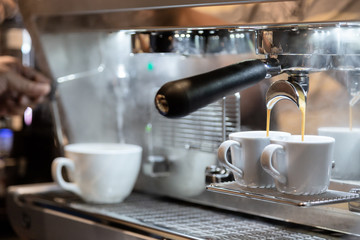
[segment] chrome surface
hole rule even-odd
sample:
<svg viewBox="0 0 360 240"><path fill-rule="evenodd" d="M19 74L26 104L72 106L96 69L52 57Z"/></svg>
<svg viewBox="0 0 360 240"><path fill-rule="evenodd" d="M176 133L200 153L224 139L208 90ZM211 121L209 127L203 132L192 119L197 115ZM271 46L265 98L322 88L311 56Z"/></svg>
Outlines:
<svg viewBox="0 0 360 240"><path fill-rule="evenodd" d="M214 165L210 165L212 166L208 166L205 171L206 180L206 184L216 183L225 182L233 180L233 178L231 172L224 168L225 167Z"/></svg>
<svg viewBox="0 0 360 240"><path fill-rule="evenodd" d="M213 184L207 186L207 190L212 191L244 197L256 199L278 203L283 204L288 204L297 206L302 207L307 207L319 205L330 204L345 202L355 201L360 199L360 194L352 192L347 192L336 190L328 189L325 193L316 195L294 195L286 194L279 192L273 188L251 188L243 187L234 182L227 182L223 183Z"/></svg>
<svg viewBox="0 0 360 240"><path fill-rule="evenodd" d="M148 239L148 237L172 239L286 239L336 239L336 235L331 232L300 228L296 225L280 224L276 221L271 221L212 208L190 204L185 202L138 193L133 193L123 203L102 205L103 204L86 204L72 194L63 191L52 184L37 186L38 185L13 187L10 191L8 200L9 206L16 209L11 216L12 221L20 220L26 214L29 222L35 226L42 223L48 215L62 217L64 224L68 226L67 230L61 236L78 236L77 226L83 221L88 222L88 228L81 228L86 232L91 232L88 239L93 239L101 233L99 227L108 228L110 239L117 239L111 233L117 230L132 229L132 233L138 233L139 239ZM47 235L43 233L48 230L44 229L42 234L38 232L30 226L26 227L21 221L14 222L17 233L22 237L25 232L37 239L59 239L58 235ZM56 223L53 218L47 218L46 226L52 229Z"/></svg>
<svg viewBox="0 0 360 240"><path fill-rule="evenodd" d="M279 61L284 72L301 71L311 72L316 71L336 70L347 71L357 71L360 67L358 61L360 51L359 44L357 44L357 39L360 34L360 24L356 22L340 23L306 24L300 24L272 26L265 27L256 31L256 36L257 46L256 50L257 54L262 54L268 56L276 57Z"/></svg>
<svg viewBox="0 0 360 240"><path fill-rule="evenodd" d="M342 56L346 55L357 56L360 54L360 47L356 40L360 35L360 24L357 22L345 22L337 23L326 22L322 23L313 23L283 24L275 25L271 24L263 25L250 25L227 26L198 28L194 27L162 31L154 29L153 31L134 31L132 36L133 40L133 53L150 52L176 52L186 54L193 54L216 53L222 52L227 54L242 53L256 45L257 54L268 55L295 55L299 56L304 55L308 57L321 55L328 56ZM141 44L146 41L147 45Z"/></svg>
<svg viewBox="0 0 360 240"><path fill-rule="evenodd" d="M258 47L257 51L259 54L272 55L360 55L360 47L356 38L360 35L360 25L356 22L340 22L338 23L328 23L318 24L314 23L304 24L295 24L272 26L265 27L257 31L257 43Z"/></svg>
<svg viewBox="0 0 360 240"><path fill-rule="evenodd" d="M354 106L360 99L360 72L358 71L357 71L348 72L348 73L346 77L346 80L348 91L351 97L349 104L350 106Z"/></svg>
<svg viewBox="0 0 360 240"><path fill-rule="evenodd" d="M350 202L349 205L349 210L352 211L356 212L360 212L360 202Z"/></svg>
<svg viewBox="0 0 360 240"><path fill-rule="evenodd" d="M205 29L207 28L202 28L198 29L193 29L168 31L136 32L132 33L132 53L177 53L185 55L221 54L239 54L253 52L254 50L254 41L255 33L254 31L238 28L219 29L213 28Z"/></svg>
<svg viewBox="0 0 360 240"><path fill-rule="evenodd" d="M282 71L281 66L278 60L274 58L271 58L264 60L265 66L267 70L267 73L266 78L270 78L279 75Z"/></svg>
<svg viewBox="0 0 360 240"><path fill-rule="evenodd" d="M205 107L183 118L172 120L166 118L156 112L152 103L146 130L145 154L149 157L154 156L158 159L162 159L162 167L166 167L166 171L154 172L155 163L150 163L149 159L145 160L143 167L143 171L140 175L136 187L138 189L174 197L187 197L196 196L205 191L206 179L206 167L217 164L215 152L222 141L227 138L229 133L240 130L240 94L235 94Z"/></svg>
<svg viewBox="0 0 360 240"><path fill-rule="evenodd" d="M240 94L234 94L236 95L226 97L223 104L223 99L217 102L209 105L185 117L177 119L167 119L154 111L152 114L151 124L152 128L152 141L154 141L156 146L190 149L195 149L206 152L215 152L222 141L228 137L229 133L239 131L240 129Z"/></svg>
<svg viewBox="0 0 360 240"><path fill-rule="evenodd" d="M360 212L360 201L351 201L353 202L349 202L349 210L352 211L356 212ZM359 194L360 193L360 189L354 189L352 192Z"/></svg>
<svg viewBox="0 0 360 240"><path fill-rule="evenodd" d="M64 1L60 4L56 1L36 0L38 1L20 1L20 9L26 25L31 35L37 54L38 62L42 71L51 76L51 70L47 63L46 57L41 40L41 35L45 33L105 30L135 30L141 32L175 30L185 31L190 30L194 31L206 28L219 29L230 29L230 31L246 31L256 29L260 31L258 37L259 53L277 55L281 53L294 52L300 54L310 54L315 53L318 46L321 54L351 54L358 51L358 47L349 47L350 43L356 44L356 39L349 42L342 40L338 43L336 29L344 29L349 34L354 28L356 32L359 25L353 21L360 20L359 17L345 15L346 19L337 18L338 23L326 23L330 21L319 17L319 23L314 23L298 20L297 24L280 24L270 19L260 19L252 18L253 23L245 23L229 22L215 16L208 18L203 13L193 12L194 7L211 7L208 9L211 16L212 10L235 4L242 7L242 3L257 3L266 2L272 3L278 1L228 1L224 2L208 1L197 3L181 0L171 2L161 1L142 2L138 0L127 3L111 0L104 1L100 4L91 0L87 0L83 4L75 3L69 0ZM296 40L297 35L301 39L295 43L308 43L305 45L284 45L282 41ZM186 18L187 14L195 18L205 18L198 22L182 22L181 19ZM323 35L315 41L310 36ZM311 60L306 66L318 62ZM284 37L276 38L281 31ZM288 67L295 68L299 65L292 64ZM324 37L331 41L323 41ZM327 37L328 31L332 37ZM335 49L329 52L328 48ZM306 51L300 51L305 47ZM320 61L326 63L330 61ZM330 66L325 64L325 68ZM309 36L306 35L309 30Z"/></svg>
<svg viewBox="0 0 360 240"><path fill-rule="evenodd" d="M266 93L266 99L267 107L268 109L272 109L278 101L286 99L291 101L295 103L299 108L300 104L300 95L305 97L305 102L307 98L307 92L298 82L293 80L290 76L288 80L280 80L275 82L270 85Z"/></svg>
<svg viewBox="0 0 360 240"><path fill-rule="evenodd" d="M347 203L343 203L326 205L309 207L302 207L286 204L282 204L232 195L216 192L211 192L207 191L196 197L189 199L184 198L185 200L233 211L241 212L272 219L283 220L287 222L297 223L306 226L311 226L322 229L333 230L340 233L345 233L357 236L360 236L360 214L349 211ZM360 185L360 182L355 182L347 184L340 181L332 181L330 188L334 190L349 192Z"/></svg>
<svg viewBox="0 0 360 240"><path fill-rule="evenodd" d="M144 174L149 176L152 177L166 177L170 175L170 162L164 157L166 156L156 155L150 155L154 153L150 153L147 159L147 160L142 163L142 170Z"/></svg>
<svg viewBox="0 0 360 240"><path fill-rule="evenodd" d="M281 72L286 72L290 74L294 72L312 72L332 70L347 71L359 71L360 48L357 43L357 39L360 34L360 28L357 23L349 24L334 24L324 23L322 24L291 24L272 29L272 26L245 26L231 27L223 29L211 29L213 28L166 31L154 31L145 33L139 32L135 32L132 36L132 48L134 53L141 53L145 52L152 53L178 53L186 55L217 54L234 54L249 53L256 49L256 53L268 57L272 57L278 63L271 62L267 62L269 70L268 78L276 75Z"/></svg>
<svg viewBox="0 0 360 240"><path fill-rule="evenodd" d="M318 236L303 232L295 232L287 228L273 225L239 216L229 213L223 213L210 209L203 209L188 205L176 202L170 202L159 200L138 194L134 194L123 204L111 206L106 205L98 206L93 206L86 204L71 204L72 208L116 218L120 218L125 216L150 225L157 226L200 239L234 239L253 238L280 239L289 238L304 239L308 238L321 239L326 236Z"/></svg>
<svg viewBox="0 0 360 240"><path fill-rule="evenodd" d="M250 52L255 48L257 54L266 56L276 58L281 66L281 72L297 72L302 71L311 72L331 70L356 71L360 69L359 63L360 51L360 47L357 40L360 35L360 26L358 22L348 23L317 23L278 25L264 25L232 26L216 28L191 28L182 30L142 32L134 32L132 45L134 53L145 52L160 52L164 53L169 52L179 53L187 55L194 54L212 54L216 53L229 54L236 54Z"/></svg>

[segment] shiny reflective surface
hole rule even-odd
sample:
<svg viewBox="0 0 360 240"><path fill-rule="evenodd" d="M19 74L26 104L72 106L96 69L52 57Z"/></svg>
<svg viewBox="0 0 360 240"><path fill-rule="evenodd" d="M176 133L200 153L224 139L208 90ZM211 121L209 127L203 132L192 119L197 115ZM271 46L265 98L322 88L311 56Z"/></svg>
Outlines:
<svg viewBox="0 0 360 240"><path fill-rule="evenodd" d="M360 35L360 25L357 23L335 23L313 24L309 24L270 26L264 26L264 30L258 30L257 34L258 38L258 53L262 54L279 55L360 55L360 44L357 42Z"/></svg>
<svg viewBox="0 0 360 240"><path fill-rule="evenodd" d="M186 55L219 54L237 54L254 52L254 32L241 29L232 28L224 29L215 29L211 28L209 29L203 29L167 31L141 32L132 34L132 41L133 45L132 52L135 53L168 53L166 52L178 53Z"/></svg>
<svg viewBox="0 0 360 240"><path fill-rule="evenodd" d="M360 36L360 24L355 22L353 23L319 23L279 25L278 26L268 25L241 26L231 27L180 30L170 31L135 32L132 36L133 40L132 49L133 53L166 53L170 52L175 53L180 53L185 55L214 54L236 54L256 51L256 53L268 57L270 56L279 60L283 71L289 72L298 71L325 71L331 69L345 70L350 71L359 70L360 45L357 40Z"/></svg>

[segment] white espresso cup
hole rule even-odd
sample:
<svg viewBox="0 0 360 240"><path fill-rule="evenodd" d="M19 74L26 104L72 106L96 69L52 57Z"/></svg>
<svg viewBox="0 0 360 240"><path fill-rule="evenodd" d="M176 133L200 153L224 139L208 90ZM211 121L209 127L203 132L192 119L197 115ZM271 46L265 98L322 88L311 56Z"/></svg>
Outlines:
<svg viewBox="0 0 360 240"><path fill-rule="evenodd" d="M218 157L220 162L231 171L233 172L235 180L238 184L249 187L258 187L265 188L274 186L274 180L261 168L260 157L265 146L270 145L270 137L279 136L290 136L290 133L273 131L269 131L269 137L266 136L266 131L244 131L242 132L236 132L229 135L229 140L223 142L218 149ZM228 151L231 151L231 164L228 158Z"/></svg>
<svg viewBox="0 0 360 240"><path fill-rule="evenodd" d="M334 154L334 159L335 165L332 171L332 178L336 179L347 180L360 180L360 128L354 128L351 130L345 127L322 127L318 129L318 135L333 137L335 139Z"/></svg>
<svg viewBox="0 0 360 240"><path fill-rule="evenodd" d="M265 147L261 157L261 164L265 171L274 178L276 187L278 191L285 193L297 195L310 195L319 194L325 192L328 188L330 181L332 161L333 161L334 139L330 137L322 136L305 135L304 141L302 141L300 135L293 135L283 138L273 138L270 140L271 144Z"/></svg>
<svg viewBox="0 0 360 240"><path fill-rule="evenodd" d="M55 159L52 164L52 175L54 180L64 189L72 192L78 195L85 201L95 203L115 203L123 201L131 193L137 179L141 163L142 148L140 146L128 144L104 143L77 143L65 146L65 157L60 157ZM72 182L68 182L63 179L62 172L64 166L69 172Z"/></svg>

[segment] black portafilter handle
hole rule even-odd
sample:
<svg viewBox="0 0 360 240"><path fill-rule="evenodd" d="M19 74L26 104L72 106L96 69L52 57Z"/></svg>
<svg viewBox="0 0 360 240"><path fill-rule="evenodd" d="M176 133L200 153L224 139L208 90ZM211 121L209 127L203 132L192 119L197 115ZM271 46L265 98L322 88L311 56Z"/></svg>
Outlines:
<svg viewBox="0 0 360 240"><path fill-rule="evenodd" d="M254 84L264 79L267 75L267 66L262 60L248 60L250 61L245 61L218 69L209 72L194 76L166 83L159 89L155 97L155 105L159 112L166 117L171 118L177 118L185 116L199 109L228 95L233 94Z"/></svg>

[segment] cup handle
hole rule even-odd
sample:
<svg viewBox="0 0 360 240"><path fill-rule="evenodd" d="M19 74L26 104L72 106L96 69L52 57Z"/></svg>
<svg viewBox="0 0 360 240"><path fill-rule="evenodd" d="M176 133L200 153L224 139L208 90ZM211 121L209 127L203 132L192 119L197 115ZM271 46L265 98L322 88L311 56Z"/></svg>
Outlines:
<svg viewBox="0 0 360 240"><path fill-rule="evenodd" d="M243 178L243 171L239 168L235 166L228 161L227 154L231 146L235 146L239 148L241 148L241 144L239 142L232 140L226 140L228 141L224 141L220 146L218 150L218 157L221 163L228 167L231 171L236 174L241 178Z"/></svg>
<svg viewBox="0 0 360 240"><path fill-rule="evenodd" d="M64 189L72 192L76 194L81 195L81 193L79 187L74 183L70 183L64 180L62 174L62 168L65 167L70 171L72 172L75 170L75 166L73 161L67 158L61 157L57 157L52 163L52 176L55 182L56 182Z"/></svg>
<svg viewBox="0 0 360 240"><path fill-rule="evenodd" d="M287 180L285 176L281 175L281 174L273 165L273 155L276 151L285 149L282 146L278 144L268 144L264 149L261 156L261 164L263 169L275 179L280 182L284 184L288 181Z"/></svg>

